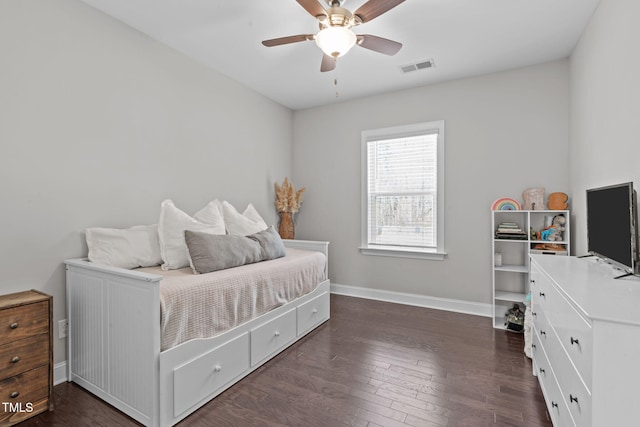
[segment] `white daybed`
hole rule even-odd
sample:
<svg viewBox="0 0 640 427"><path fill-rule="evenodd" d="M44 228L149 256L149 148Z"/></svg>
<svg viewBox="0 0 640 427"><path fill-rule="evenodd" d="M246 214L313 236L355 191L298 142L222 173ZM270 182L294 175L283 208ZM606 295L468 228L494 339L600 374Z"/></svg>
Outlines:
<svg viewBox="0 0 640 427"><path fill-rule="evenodd" d="M311 292L212 338L193 339L161 352L161 307L159 286L162 276L96 264L83 259L65 260L67 272L67 307L69 323L68 348L68 380L78 384L146 426L170 426L177 423L325 321L329 319L329 280L324 280ZM285 247L322 252L328 260L328 242L284 240ZM326 266L324 278L328 278Z"/></svg>

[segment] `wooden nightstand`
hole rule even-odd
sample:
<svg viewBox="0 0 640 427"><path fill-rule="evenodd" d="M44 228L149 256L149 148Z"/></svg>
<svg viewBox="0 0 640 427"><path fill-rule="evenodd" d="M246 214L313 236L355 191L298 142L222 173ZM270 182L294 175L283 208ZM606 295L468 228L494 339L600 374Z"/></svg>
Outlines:
<svg viewBox="0 0 640 427"><path fill-rule="evenodd" d="M0 427L10 426L47 410L53 410L53 379L52 312L53 306L52 297L38 291L33 290L0 296Z"/></svg>

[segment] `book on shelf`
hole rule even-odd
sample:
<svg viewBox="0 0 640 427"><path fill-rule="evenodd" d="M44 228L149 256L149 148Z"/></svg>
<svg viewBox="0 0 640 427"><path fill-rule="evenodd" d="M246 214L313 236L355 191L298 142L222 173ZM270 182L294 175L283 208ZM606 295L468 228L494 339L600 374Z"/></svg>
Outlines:
<svg viewBox="0 0 640 427"><path fill-rule="evenodd" d="M497 232L504 233L525 233L519 228L512 229L510 228L499 228L498 227Z"/></svg>
<svg viewBox="0 0 640 427"><path fill-rule="evenodd" d="M500 232L496 232L495 234L495 238L498 239L522 240L527 240L528 238L527 234L524 232L516 232L518 233L510 232L506 233Z"/></svg>

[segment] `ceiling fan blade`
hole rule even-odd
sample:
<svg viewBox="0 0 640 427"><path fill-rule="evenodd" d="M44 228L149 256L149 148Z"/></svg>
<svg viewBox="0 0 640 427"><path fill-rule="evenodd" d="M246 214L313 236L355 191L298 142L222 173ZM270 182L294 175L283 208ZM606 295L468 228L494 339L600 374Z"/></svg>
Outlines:
<svg viewBox="0 0 640 427"><path fill-rule="evenodd" d="M392 56L394 55L401 49L402 45L401 43L380 37L371 35L357 35L357 45L370 50Z"/></svg>
<svg viewBox="0 0 640 427"><path fill-rule="evenodd" d="M405 1L406 0L370 0L363 5L352 14L361 20L362 23L370 21L379 16L385 13L396 6Z"/></svg>
<svg viewBox="0 0 640 427"><path fill-rule="evenodd" d="M322 59L320 72L324 72L331 71L335 69L337 60L334 57L324 54Z"/></svg>
<svg viewBox="0 0 640 427"><path fill-rule="evenodd" d="M317 0L296 0L308 13L317 18L323 16L327 17L327 12L320 4Z"/></svg>
<svg viewBox="0 0 640 427"><path fill-rule="evenodd" d="M270 47L293 43L311 40L313 40L315 36L312 34L303 34L299 35L289 36L272 39L261 41L264 46Z"/></svg>

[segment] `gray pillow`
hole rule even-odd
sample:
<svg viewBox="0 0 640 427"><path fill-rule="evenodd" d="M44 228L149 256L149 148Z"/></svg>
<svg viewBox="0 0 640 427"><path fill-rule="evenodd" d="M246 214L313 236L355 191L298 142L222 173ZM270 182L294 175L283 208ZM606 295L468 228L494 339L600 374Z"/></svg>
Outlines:
<svg viewBox="0 0 640 427"><path fill-rule="evenodd" d="M263 260L270 260L286 256L286 250L284 245L280 236L273 226L269 226L267 229L251 235L245 236L256 241L261 245L261 255Z"/></svg>
<svg viewBox="0 0 640 427"><path fill-rule="evenodd" d="M191 265L195 272L202 274L210 272L257 262L261 260L261 248L258 242L240 235L216 235L203 232L185 230L185 240L189 253L191 261Z"/></svg>
<svg viewBox="0 0 640 427"><path fill-rule="evenodd" d="M194 272L202 274L243 265L281 257L286 255L286 251L280 237L272 226L265 230L248 236L234 235L217 235L204 232L185 230L185 239Z"/></svg>

